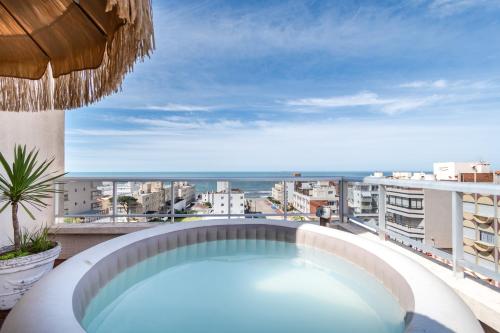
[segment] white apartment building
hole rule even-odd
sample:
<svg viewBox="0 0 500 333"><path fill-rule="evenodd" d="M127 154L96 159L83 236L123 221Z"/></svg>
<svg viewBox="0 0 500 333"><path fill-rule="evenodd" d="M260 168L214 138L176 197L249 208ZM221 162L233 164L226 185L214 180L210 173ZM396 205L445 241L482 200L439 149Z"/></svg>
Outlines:
<svg viewBox="0 0 500 333"><path fill-rule="evenodd" d="M294 182L281 182L275 184L272 189L272 195L271 195L274 200L281 202L283 202L285 193L285 189L286 187L287 202L291 202L293 198L294 188Z"/></svg>
<svg viewBox="0 0 500 333"><path fill-rule="evenodd" d="M444 249L451 247L451 193L436 190L387 186L386 191L386 229L420 242ZM407 180L423 180L432 181L438 178L436 174L415 173L403 172L393 172L393 178Z"/></svg>
<svg viewBox="0 0 500 333"><path fill-rule="evenodd" d="M319 181L317 182L301 182L296 185L296 189L294 190L291 202L294 208L300 212L308 214L316 214L316 209L320 206L328 206L332 209L332 214L337 214L338 210L338 200L337 191L335 185L327 181Z"/></svg>
<svg viewBox="0 0 500 333"><path fill-rule="evenodd" d="M424 241L425 237L425 229L424 190L420 189L391 186L386 186L386 229L418 241ZM433 180L434 176L423 173L401 172L393 172L392 178L404 180Z"/></svg>
<svg viewBox="0 0 500 333"><path fill-rule="evenodd" d="M388 186L386 189L386 229L410 238L414 240L423 241L425 237L424 230L425 219L424 202L424 192L422 189L418 189Z"/></svg>
<svg viewBox="0 0 500 333"><path fill-rule="evenodd" d="M101 191L97 188L100 183L96 182L68 182L63 185L64 197L64 202L63 206L65 215L88 214L94 214L101 213L101 206L100 202L101 196Z"/></svg>
<svg viewBox="0 0 500 333"><path fill-rule="evenodd" d="M372 221L378 219L378 185L374 185L358 183L353 183L348 189L348 205L351 210L351 213L363 220L368 221Z"/></svg>
<svg viewBox="0 0 500 333"><path fill-rule="evenodd" d="M229 212L232 214L245 214L245 194L241 191L237 189L231 190L231 194L229 194L229 187L227 182L222 182L218 181L217 184L217 192L207 192L202 194L202 201L210 203L212 207L212 214L228 214Z"/></svg>

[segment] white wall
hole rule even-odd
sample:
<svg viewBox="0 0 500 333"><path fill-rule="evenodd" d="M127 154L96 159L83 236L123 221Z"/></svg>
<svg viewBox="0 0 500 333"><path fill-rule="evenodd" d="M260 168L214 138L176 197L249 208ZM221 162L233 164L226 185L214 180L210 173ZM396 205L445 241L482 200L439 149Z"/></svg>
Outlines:
<svg viewBox="0 0 500 333"><path fill-rule="evenodd" d="M14 144L26 144L29 149L35 147L40 149L39 159L55 157L56 159L53 165L53 170L64 171L64 130L65 124L63 111L29 112L21 112L17 113L0 111L0 150L11 162L13 155L13 150ZM21 226L31 227L43 223L52 224L54 221L53 204L51 199L50 206L41 212L35 211L36 221L31 220L21 209L19 214ZM11 213L9 208L0 215L0 245L7 245L12 237ZM1 172L3 173L3 168L0 168Z"/></svg>

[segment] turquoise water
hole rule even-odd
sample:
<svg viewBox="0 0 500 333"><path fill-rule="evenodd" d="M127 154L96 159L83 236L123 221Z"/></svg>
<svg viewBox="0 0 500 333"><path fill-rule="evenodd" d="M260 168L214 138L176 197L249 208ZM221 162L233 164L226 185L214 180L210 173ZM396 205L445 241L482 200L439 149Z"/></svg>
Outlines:
<svg viewBox="0 0 500 333"><path fill-rule="evenodd" d="M284 242L257 240L229 240L202 243L179 248L152 257L124 271L102 288L87 308L82 324L88 332L164 332L181 333L204 332L210 333L259 332L313 333L320 332L380 332L395 333L404 331L403 317L404 313L390 293L365 271L337 257L320 250Z"/></svg>

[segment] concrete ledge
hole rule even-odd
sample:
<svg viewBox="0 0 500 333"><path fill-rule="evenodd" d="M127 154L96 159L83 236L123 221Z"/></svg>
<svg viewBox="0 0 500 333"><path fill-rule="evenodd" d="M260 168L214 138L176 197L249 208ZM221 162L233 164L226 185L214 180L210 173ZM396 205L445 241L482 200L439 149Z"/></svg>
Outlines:
<svg viewBox="0 0 500 333"><path fill-rule="evenodd" d="M54 235L79 234L108 234L115 235L120 234L125 234L153 227L164 224L155 222L141 223L86 223L64 224L57 224L53 226L49 229L49 234Z"/></svg>
<svg viewBox="0 0 500 333"><path fill-rule="evenodd" d="M16 306L6 320L1 332L85 332L78 321L83 317L86 306L99 289L121 271L155 254L185 245L220 239L266 239L300 243L322 249L344 258L365 269L386 287L399 301L401 306L407 313L407 332L458 332L469 333L482 332L481 327L470 310L456 294L444 283L423 267L406 257L375 242L344 232L308 224L263 220L228 220L224 219L166 225L151 228L119 237L93 247L79 254L62 264L38 283Z"/></svg>
<svg viewBox="0 0 500 333"><path fill-rule="evenodd" d="M59 224L54 226L49 229L49 234L52 240L59 242L62 246L62 251L58 259L67 259L91 247L116 237L130 233L161 225L162 223L149 222L147 223L91 223Z"/></svg>

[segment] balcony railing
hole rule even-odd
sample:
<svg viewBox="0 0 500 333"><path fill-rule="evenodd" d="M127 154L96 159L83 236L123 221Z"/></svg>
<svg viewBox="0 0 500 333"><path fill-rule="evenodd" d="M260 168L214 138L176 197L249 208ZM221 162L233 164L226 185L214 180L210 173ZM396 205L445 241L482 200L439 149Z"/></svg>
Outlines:
<svg viewBox="0 0 500 333"><path fill-rule="evenodd" d="M74 212L71 194L67 201L61 201L59 195L55 198L56 204L55 213L57 224L69 220L73 221L112 222L130 221L130 219L140 219L145 222L150 221L174 222L186 218L210 218L214 217L237 218L280 218L284 220L299 218L312 221L315 217L315 211L307 212L288 209L294 203L293 198L289 198L286 191L280 191L282 198L274 198L281 203L277 204L271 200L267 202L254 203L267 196L272 197L272 188L276 183L284 187L286 182L302 183L309 182L330 182L332 187L342 181L341 177L307 177L263 178L238 178L234 177L220 178L195 177L191 178L150 177L65 177L61 183L78 182L91 182L100 188L99 191L102 195L100 205L103 210L108 207L109 214L99 214L83 209ZM120 196L134 196L132 188L128 194L123 193L124 184L135 184L139 186L146 183L162 183L155 191L163 191L167 199L164 206L159 208L155 211L140 211L138 201L131 205L128 213L124 207L120 205L119 200ZM182 200L178 192L179 188L189 186L200 186L206 190L196 188L197 194L194 202L188 202L186 207L176 205ZM213 208L212 212L208 209L195 212L191 209L185 209L194 203L203 204L203 195L213 198L212 192L216 197L215 201L220 204L219 208L224 213L218 213L214 206L215 202L208 203L207 208ZM218 194L217 187L217 182L224 182L224 191ZM170 200L172 196L176 198L173 208ZM264 196L259 196L254 192L267 192ZM245 202L241 205L241 196L245 196ZM233 205L232 200L237 200L237 206ZM101 188L108 187L108 193ZM261 186L251 186L260 182ZM136 193L144 194L143 190ZM317 200L324 201L324 197ZM76 201L74 206L79 207ZM94 201L99 198L92 197ZM332 195L332 201L336 200ZM245 208L241 213L241 207ZM66 214L64 208L68 208ZM312 197L312 202L316 199Z"/></svg>
<svg viewBox="0 0 500 333"><path fill-rule="evenodd" d="M281 197L271 199L273 186L285 188L290 182L299 189L303 183L335 187L336 196L332 223L340 227L354 224L380 236L380 239L396 241L411 250L427 254L447 265L459 276L463 276L464 272L486 279L500 281L499 265L500 257L500 185L492 184L426 181L368 177L363 178L349 177L223 177L219 178L125 177L65 177L62 182L91 182L97 186L102 196L98 198L100 211L72 211L72 207L79 207L73 203L70 192L67 202L61 194L55 198L56 219L57 223L72 222L99 223L104 222L118 223L149 222L173 222L215 218L264 218L310 222L319 222L314 212L318 205L324 204L324 198L320 198L321 203L314 202L314 197L309 198L310 209L306 212L296 209L304 206L302 201L294 203L294 198L288 197L288 191L276 191ZM409 192L423 190L425 218L424 228L417 230L424 235L423 240L417 240L387 228L387 188L396 188ZM353 199L348 197L353 191L361 189L360 185L377 185L379 189L373 196L377 203L378 218L354 213L361 210L352 207ZM140 205L132 199L124 199L119 197L133 196L133 192L146 183L154 183L147 186L148 190L161 192L165 205L149 211L141 210ZM488 256L478 252L477 247L467 245L478 241L486 229L492 235L494 248L488 250ZM487 196L493 204L493 208L482 206L485 201L469 202L474 198ZM440 200L439 205L446 204L448 208L437 207L435 215L432 208L434 200ZM447 225L434 235L432 223ZM489 214L486 218L493 221L485 227L480 215ZM462 198L465 193L467 200L465 208ZM192 203L192 192L195 191L195 198ZM176 198L172 207L170 198ZM468 221L469 214L475 218ZM471 197L470 193L481 193ZM467 236L478 238L468 240ZM437 199L445 195L445 200ZM475 260L471 252L476 253Z"/></svg>

